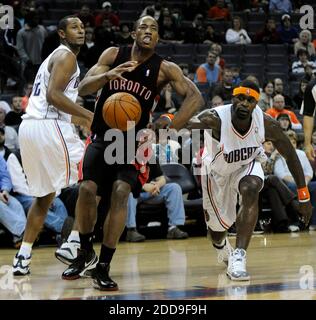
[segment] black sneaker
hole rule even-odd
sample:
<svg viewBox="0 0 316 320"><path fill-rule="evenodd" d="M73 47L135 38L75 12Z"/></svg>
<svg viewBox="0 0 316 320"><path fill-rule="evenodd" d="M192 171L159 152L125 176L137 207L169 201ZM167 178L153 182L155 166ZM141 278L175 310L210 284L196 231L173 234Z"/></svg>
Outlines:
<svg viewBox="0 0 316 320"><path fill-rule="evenodd" d="M69 267L63 272L62 277L63 279L68 280L73 280L77 279L81 277L90 276L86 274L87 271L95 268L98 261L98 258L93 249L91 251L87 251L83 249L78 249L78 255L77 257Z"/></svg>
<svg viewBox="0 0 316 320"><path fill-rule="evenodd" d="M117 283L112 280L109 275L110 265L109 263L98 263L92 275L93 279L93 287L102 291L117 291L118 287Z"/></svg>

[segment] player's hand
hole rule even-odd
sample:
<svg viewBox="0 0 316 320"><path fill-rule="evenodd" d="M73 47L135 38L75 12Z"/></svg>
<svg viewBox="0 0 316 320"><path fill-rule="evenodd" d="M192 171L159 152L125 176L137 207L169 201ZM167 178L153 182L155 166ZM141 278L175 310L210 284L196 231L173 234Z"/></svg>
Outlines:
<svg viewBox="0 0 316 320"><path fill-rule="evenodd" d="M151 129L154 131L158 131L160 129L165 129L169 128L172 122L171 120L166 117L159 117L155 122L151 124Z"/></svg>
<svg viewBox="0 0 316 320"><path fill-rule="evenodd" d="M9 195L8 191L4 190L1 192L0 193L0 200L6 204L8 204L9 200Z"/></svg>
<svg viewBox="0 0 316 320"><path fill-rule="evenodd" d="M153 196L155 196L159 195L160 191L160 188L158 184L154 182L151 183L154 185L154 188L152 192L151 192Z"/></svg>
<svg viewBox="0 0 316 320"><path fill-rule="evenodd" d="M128 80L121 75L125 72L130 72L134 70L137 67L138 63L137 61L129 61L119 65L112 69L106 72L105 75L109 81L114 79L118 78L122 80L126 81Z"/></svg>
<svg viewBox="0 0 316 320"><path fill-rule="evenodd" d="M305 144L305 152L307 156L310 161L314 161L315 159L315 152L313 146L310 144Z"/></svg>
<svg viewBox="0 0 316 320"><path fill-rule="evenodd" d="M305 224L305 226L307 226L309 222L312 215L312 209L313 209L311 204L309 200L308 202L299 202L299 212L302 216L302 219Z"/></svg>

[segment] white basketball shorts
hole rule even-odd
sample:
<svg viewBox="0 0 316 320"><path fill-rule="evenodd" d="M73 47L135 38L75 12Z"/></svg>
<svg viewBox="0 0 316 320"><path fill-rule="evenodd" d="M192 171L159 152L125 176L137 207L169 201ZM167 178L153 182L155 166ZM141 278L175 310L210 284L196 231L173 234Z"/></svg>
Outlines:
<svg viewBox="0 0 316 320"><path fill-rule="evenodd" d="M237 195L239 195L241 201L241 196L238 189L240 180L244 177L250 175L258 176L260 178L264 181L264 173L260 162L256 161L252 161L251 163L242 167L228 176L221 176L213 172L201 176L203 199L203 207L207 226L213 231L222 232L228 230L236 220L236 215Z"/></svg>
<svg viewBox="0 0 316 320"><path fill-rule="evenodd" d="M72 125L68 122L50 119L37 120L35 119L26 119L22 121L19 130L19 139L22 162L24 170L29 186L31 195L37 197L41 197L60 190L77 182L78 180L78 171L77 166L83 156L84 148L84 144L74 132Z"/></svg>

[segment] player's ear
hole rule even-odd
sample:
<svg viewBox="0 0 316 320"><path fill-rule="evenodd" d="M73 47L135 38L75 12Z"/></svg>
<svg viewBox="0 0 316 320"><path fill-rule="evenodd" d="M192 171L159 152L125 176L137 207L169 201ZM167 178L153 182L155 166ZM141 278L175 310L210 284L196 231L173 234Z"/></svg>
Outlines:
<svg viewBox="0 0 316 320"><path fill-rule="evenodd" d="M66 34L65 34L64 30L60 29L58 30L58 34L61 39L65 39L66 38Z"/></svg>
<svg viewBox="0 0 316 320"><path fill-rule="evenodd" d="M135 40L136 38L136 32L134 31L132 31L131 34L132 39Z"/></svg>

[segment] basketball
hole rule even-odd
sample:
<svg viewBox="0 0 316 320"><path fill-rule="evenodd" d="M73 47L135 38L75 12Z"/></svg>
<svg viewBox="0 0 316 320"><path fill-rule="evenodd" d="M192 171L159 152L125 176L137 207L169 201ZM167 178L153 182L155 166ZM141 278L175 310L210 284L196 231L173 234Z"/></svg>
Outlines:
<svg viewBox="0 0 316 320"><path fill-rule="evenodd" d="M128 93L123 92L119 92L110 96L104 103L102 112L103 114L103 118L106 124L110 127L119 129L123 131L127 131L127 121L134 121L136 126L139 121L141 117L142 110L139 101L134 96Z"/></svg>

